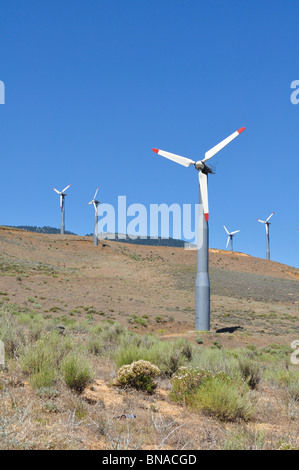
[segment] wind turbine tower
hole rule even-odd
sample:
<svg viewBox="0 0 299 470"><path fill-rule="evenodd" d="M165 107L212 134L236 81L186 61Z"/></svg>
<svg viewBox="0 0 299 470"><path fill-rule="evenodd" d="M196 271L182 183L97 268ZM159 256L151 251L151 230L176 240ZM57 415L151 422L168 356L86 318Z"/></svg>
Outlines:
<svg viewBox="0 0 299 470"><path fill-rule="evenodd" d="M61 234L64 234L65 232L65 201L64 199L66 195L65 192L71 185L70 183L68 186L64 188L61 192L54 188L53 189L56 193L60 195L60 199L61 217Z"/></svg>
<svg viewBox="0 0 299 470"><path fill-rule="evenodd" d="M233 236L237 233L241 231L239 230L233 232L229 232L225 226L223 226L225 230L228 235L228 237L226 247L227 248L230 241L230 251L234 252L233 251Z"/></svg>
<svg viewBox="0 0 299 470"><path fill-rule="evenodd" d="M200 331L210 331L210 291L209 268L209 241L208 222L209 218L208 195L208 175L213 173L212 168L205 163L246 129L243 127L206 152L203 160L194 161L190 159L158 149L153 149L154 152L168 159L187 167L193 165L198 172L199 184L199 211L197 241L197 272L195 290L195 330Z"/></svg>
<svg viewBox="0 0 299 470"><path fill-rule="evenodd" d="M269 228L270 224L269 219L273 216L274 212L272 212L269 217L265 221L258 219L257 220L261 223L265 224L266 234L266 259L270 260L270 245Z"/></svg>
<svg viewBox="0 0 299 470"><path fill-rule="evenodd" d="M98 236L97 231L98 213L98 206L100 203L100 201L96 200L97 193L98 193L99 188L98 186L93 199L88 203L89 205L93 204L95 209L95 213L94 230L94 246L98 246Z"/></svg>

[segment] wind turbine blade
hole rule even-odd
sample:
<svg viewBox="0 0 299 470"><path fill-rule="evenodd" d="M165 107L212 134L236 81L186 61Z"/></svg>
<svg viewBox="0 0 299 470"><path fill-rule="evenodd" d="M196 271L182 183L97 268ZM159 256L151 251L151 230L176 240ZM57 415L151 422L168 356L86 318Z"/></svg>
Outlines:
<svg viewBox="0 0 299 470"><path fill-rule="evenodd" d="M209 216L208 197L208 176L200 171L198 171L200 189L201 197L205 219L207 221L209 220Z"/></svg>
<svg viewBox="0 0 299 470"><path fill-rule="evenodd" d="M226 249L227 248L229 243L230 237L228 237L226 245Z"/></svg>
<svg viewBox="0 0 299 470"><path fill-rule="evenodd" d="M60 208L62 208L62 202L63 198L61 194L60 196Z"/></svg>
<svg viewBox="0 0 299 470"><path fill-rule="evenodd" d="M260 223L264 223L265 225L266 222L259 219L256 220L260 222Z"/></svg>
<svg viewBox="0 0 299 470"><path fill-rule="evenodd" d="M72 185L70 184L62 190L62 194L63 193Z"/></svg>
<svg viewBox="0 0 299 470"><path fill-rule="evenodd" d="M93 200L88 203L90 205L91 203L92 205L94 201Z"/></svg>
<svg viewBox="0 0 299 470"><path fill-rule="evenodd" d="M236 230L238 231L231 232L231 235L233 235L239 232L240 232L240 230Z"/></svg>
<svg viewBox="0 0 299 470"><path fill-rule="evenodd" d="M225 226L223 226L227 234L229 234L229 232Z"/></svg>
<svg viewBox="0 0 299 470"><path fill-rule="evenodd" d="M61 194L57 189L53 188L53 189L56 193L60 195Z"/></svg>
<svg viewBox="0 0 299 470"><path fill-rule="evenodd" d="M95 199L99 189L99 186L98 186L93 199L94 201Z"/></svg>
<svg viewBox="0 0 299 470"><path fill-rule="evenodd" d="M193 160L174 154L161 150L157 149L153 148L155 149L152 149L154 152L168 159L173 161L186 167L188 167L193 164L195 164L195 162Z"/></svg>
<svg viewBox="0 0 299 470"><path fill-rule="evenodd" d="M97 204L93 203L95 210L96 214L97 212Z"/></svg>
<svg viewBox="0 0 299 470"><path fill-rule="evenodd" d="M212 148L205 153L205 158L201 161L203 162L207 161L222 149L233 140L242 132L246 129L243 127L238 130Z"/></svg>
<svg viewBox="0 0 299 470"><path fill-rule="evenodd" d="M273 216L274 212L272 212L268 218L267 217L266 222Z"/></svg>

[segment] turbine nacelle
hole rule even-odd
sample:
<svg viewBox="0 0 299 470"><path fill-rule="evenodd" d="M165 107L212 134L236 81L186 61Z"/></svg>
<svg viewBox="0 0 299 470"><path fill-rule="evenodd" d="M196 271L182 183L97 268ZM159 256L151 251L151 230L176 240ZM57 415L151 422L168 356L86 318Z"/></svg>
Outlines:
<svg viewBox="0 0 299 470"><path fill-rule="evenodd" d="M65 191L72 185L70 184L61 191L58 190L53 187L53 189L60 197L60 207L62 210L63 199L66 195Z"/></svg>
<svg viewBox="0 0 299 470"><path fill-rule="evenodd" d="M196 170L201 171L205 174L214 174L212 167L206 164L202 161L198 161L194 163Z"/></svg>
<svg viewBox="0 0 299 470"><path fill-rule="evenodd" d="M101 201L96 200L97 192L98 194L99 187L97 187L96 192L95 192L93 200L92 200L88 203L89 205L93 204L95 208L95 210L97 210L97 206L99 205Z"/></svg>
<svg viewBox="0 0 299 470"><path fill-rule="evenodd" d="M265 224L265 226L267 237L269 237L269 224L270 226L271 222L269 222L269 219L273 216L274 212L272 212L269 217L265 221L258 219L256 220L259 222Z"/></svg>
<svg viewBox="0 0 299 470"><path fill-rule="evenodd" d="M227 242L226 244L226 248L228 247L229 241L233 239L233 237L235 234L240 232L240 230L235 231L231 232L229 232L225 226L223 226L228 236Z"/></svg>

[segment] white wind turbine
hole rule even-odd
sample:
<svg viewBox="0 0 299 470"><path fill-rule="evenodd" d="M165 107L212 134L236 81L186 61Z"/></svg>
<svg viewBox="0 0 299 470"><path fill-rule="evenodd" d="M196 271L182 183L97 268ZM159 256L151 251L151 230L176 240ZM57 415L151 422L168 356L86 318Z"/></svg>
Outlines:
<svg viewBox="0 0 299 470"><path fill-rule="evenodd" d="M65 230L65 203L64 199L66 195L65 192L71 185L70 183L69 185L62 190L63 191L58 191L57 189L53 188L53 189L56 193L60 195L60 199L61 217L61 234L64 234Z"/></svg>
<svg viewBox="0 0 299 470"><path fill-rule="evenodd" d="M194 161L190 159L158 149L153 149L154 152L162 156L186 167L193 165L198 172L200 192L199 193L199 205L200 209L198 223L197 258L197 267L195 305L195 330L205 330L209 331L210 327L210 287L208 262L209 256L209 250L208 223L209 216L208 195L208 174L213 172L211 167L205 163L245 130L244 126L238 130L206 152L203 160Z"/></svg>
<svg viewBox="0 0 299 470"><path fill-rule="evenodd" d="M228 247L229 241L230 243L230 251L234 252L233 251L233 236L237 233L241 231L239 230L233 232L229 232L225 226L223 226L225 230L228 235L227 243L226 244L226 248Z"/></svg>
<svg viewBox="0 0 299 470"><path fill-rule="evenodd" d="M98 246L98 237L97 230L98 212L98 206L100 203L100 201L96 200L97 192L98 194L99 187L97 187L93 200L92 200L88 203L89 205L93 204L95 209L95 213L94 232L94 246Z"/></svg>
<svg viewBox="0 0 299 470"><path fill-rule="evenodd" d="M272 216L273 216L274 212L272 212L269 217L265 221L258 219L257 220L261 223L265 224L266 234L266 259L270 260L270 242L269 231L269 227L271 223L269 221Z"/></svg>

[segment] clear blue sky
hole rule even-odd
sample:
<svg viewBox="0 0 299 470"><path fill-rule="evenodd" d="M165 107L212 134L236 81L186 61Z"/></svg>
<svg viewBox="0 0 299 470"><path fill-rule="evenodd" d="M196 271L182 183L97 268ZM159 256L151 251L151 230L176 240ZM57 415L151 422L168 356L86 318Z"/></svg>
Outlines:
<svg viewBox="0 0 299 470"><path fill-rule="evenodd" d="M260 257L265 257L265 228L256 221L275 211L271 227L271 257L275 260L299 267L298 173L299 169L299 106L290 104L291 82L299 78L298 61L298 0L259 1L141 0L0 0L0 78L6 85L6 104L0 106L1 204L0 223L10 225L60 225L59 199L51 187L62 188L71 183L66 202L66 229L84 234L93 230L93 209L87 204L99 184L101 201L115 204L119 195L126 195L129 203L196 203L198 199L197 175L194 169L181 167L154 154L151 149L156 147L195 159L201 159L205 151L244 125L246 130L211 161L218 170L209 180L210 224L210 247L225 248L226 238L223 223L231 230L242 230L235 238L235 249Z"/></svg>

